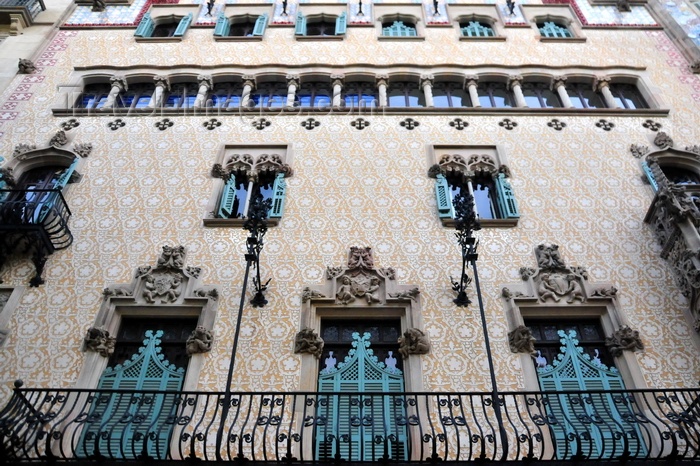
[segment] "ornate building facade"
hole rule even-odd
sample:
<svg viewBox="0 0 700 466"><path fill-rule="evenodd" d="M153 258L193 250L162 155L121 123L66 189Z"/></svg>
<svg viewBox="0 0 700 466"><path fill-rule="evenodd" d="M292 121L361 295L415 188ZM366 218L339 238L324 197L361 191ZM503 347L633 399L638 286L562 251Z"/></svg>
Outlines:
<svg viewBox="0 0 700 466"><path fill-rule="evenodd" d="M329 462L342 460L412 462L493 460L616 461L664 458L692 462L700 453L697 425L700 336L700 153L697 6L691 2L567 0L517 2L272 2L175 0L110 0L70 4L0 95L0 418L0 462L66 459L75 463L164 460Z"/></svg>

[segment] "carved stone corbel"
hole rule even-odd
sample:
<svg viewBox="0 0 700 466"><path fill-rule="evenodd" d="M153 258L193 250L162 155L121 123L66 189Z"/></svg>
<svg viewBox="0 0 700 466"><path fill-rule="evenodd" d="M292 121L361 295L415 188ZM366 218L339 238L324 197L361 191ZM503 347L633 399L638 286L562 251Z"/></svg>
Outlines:
<svg viewBox="0 0 700 466"><path fill-rule="evenodd" d="M399 352L405 360L410 355L415 354L419 355L429 353L431 346L427 336L422 330L415 328L410 328L398 339L399 347Z"/></svg>
<svg viewBox="0 0 700 466"><path fill-rule="evenodd" d="M107 330L101 327L89 327L84 338L85 350L96 352L104 357L110 357L113 353L116 342L116 338L111 336Z"/></svg>
<svg viewBox="0 0 700 466"><path fill-rule="evenodd" d="M613 333L611 337L607 338L605 343L611 354L615 357L622 356L623 351L633 351L644 350L644 345L641 339L639 332L630 328L631 327L625 325L621 327Z"/></svg>
<svg viewBox="0 0 700 466"><path fill-rule="evenodd" d="M520 325L510 332L508 334L509 347L512 353L524 353L532 355L535 351L534 343L536 340L533 335L531 329L523 325Z"/></svg>
<svg viewBox="0 0 700 466"><path fill-rule="evenodd" d="M321 357L323 349L324 342L314 330L310 328L305 328L296 333L295 339L294 354L313 354L317 359Z"/></svg>
<svg viewBox="0 0 700 466"><path fill-rule="evenodd" d="M202 326L197 326L188 338L186 342L186 352L189 357L195 354L210 352L213 344L213 335L211 331Z"/></svg>

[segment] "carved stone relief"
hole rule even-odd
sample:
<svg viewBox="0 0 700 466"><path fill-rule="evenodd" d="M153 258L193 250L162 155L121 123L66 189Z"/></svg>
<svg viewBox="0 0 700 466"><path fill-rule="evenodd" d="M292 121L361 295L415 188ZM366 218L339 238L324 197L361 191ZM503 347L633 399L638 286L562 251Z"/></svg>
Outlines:
<svg viewBox="0 0 700 466"><path fill-rule="evenodd" d="M205 353L211 351L213 343L213 336L212 332L203 326L197 326L190 336L188 338L186 342L186 352L188 356L192 356L194 354Z"/></svg>
<svg viewBox="0 0 700 466"><path fill-rule="evenodd" d="M155 266L141 266L137 268L132 283L112 285L104 289L103 294L105 298L126 298L142 304L166 304L181 303L185 300L192 298L205 298L215 302L218 298L219 292L215 287L203 287L197 282L202 269L198 267L185 266L186 258L186 249L182 246L174 246L164 245Z"/></svg>
<svg viewBox="0 0 700 466"><path fill-rule="evenodd" d="M96 352L104 357L108 357L113 354L116 342L116 338L110 335L109 331L101 327L90 327L87 331L84 340L85 350Z"/></svg>
<svg viewBox="0 0 700 466"><path fill-rule="evenodd" d="M520 325L510 332L508 334L509 345L511 352L518 353L535 354L534 342L536 341L530 329L524 325Z"/></svg>
<svg viewBox="0 0 700 466"><path fill-rule="evenodd" d="M430 350L430 343L427 336L422 330L415 328L410 328L398 339L399 347L399 352L404 359L408 358L409 355L416 354L427 354Z"/></svg>
<svg viewBox="0 0 700 466"><path fill-rule="evenodd" d="M321 357L323 349L324 342L314 330L310 328L304 328L296 334L295 340L294 353L297 354L301 354L306 353L314 355L317 359Z"/></svg>
<svg viewBox="0 0 700 466"><path fill-rule="evenodd" d="M524 286L516 285L503 287L501 293L502 297L508 300L535 300L543 303L547 302L584 303L590 300L603 299L610 299L616 296L617 290L613 285L602 285L594 286L588 283L588 273L584 267L568 266L561 256L558 244L540 244L535 248L536 268L528 267L521 267L519 271Z"/></svg>
<svg viewBox="0 0 700 466"><path fill-rule="evenodd" d="M606 339L606 345L613 356L618 357L622 355L623 351L631 351L644 350L644 345L641 339L639 332L630 328L629 326L623 326L614 332L612 336Z"/></svg>
<svg viewBox="0 0 700 466"><path fill-rule="evenodd" d="M217 163L212 168L212 176L223 179L227 181L233 174L243 174L251 180L256 181L261 174L268 173L276 174L279 173L284 173L286 178L292 176L293 172L292 167L284 163L283 156L276 154L262 154L256 157L250 154L233 154L222 164Z"/></svg>

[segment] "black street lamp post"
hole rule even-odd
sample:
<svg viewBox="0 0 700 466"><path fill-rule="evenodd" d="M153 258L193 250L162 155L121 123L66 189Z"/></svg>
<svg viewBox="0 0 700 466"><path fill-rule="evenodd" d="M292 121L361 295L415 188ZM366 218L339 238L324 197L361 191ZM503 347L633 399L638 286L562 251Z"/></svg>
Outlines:
<svg viewBox="0 0 700 466"><path fill-rule="evenodd" d="M253 196L248 212L248 216L242 227L250 233L246 240L247 251L244 256L246 263L246 268L242 287L238 313L231 353L224 398L222 404L221 422L217 432L217 459L222 461L221 453L227 416L232 404L231 393L231 385L237 350L249 276L251 266L256 269L256 277L252 278L256 292L250 303L255 307L262 307L268 302L264 295L271 278L263 286L261 283L259 258L264 245L263 238L267 231L267 216L271 206L271 199L262 199L262 195Z"/></svg>
<svg viewBox="0 0 700 466"><path fill-rule="evenodd" d="M481 229L474 206L474 199L472 195L459 193L455 198L453 204L455 215L455 225L457 241L461 248L462 264L462 271L459 283L451 278L453 289L458 295L453 301L457 306L466 307L472 302L468 297L466 289L472 281L467 272L467 262L471 265L476 294L479 307L481 322L492 389L492 402L496 419L498 424L504 460L508 450L508 438L504 427L501 409L501 401L497 385L484 307L477 270L478 248L478 242L473 235L474 231Z"/></svg>

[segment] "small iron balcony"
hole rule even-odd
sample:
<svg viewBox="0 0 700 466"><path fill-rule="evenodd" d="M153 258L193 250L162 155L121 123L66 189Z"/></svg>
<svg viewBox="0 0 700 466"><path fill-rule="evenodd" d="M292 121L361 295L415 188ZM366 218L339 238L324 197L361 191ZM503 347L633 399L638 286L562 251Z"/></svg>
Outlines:
<svg viewBox="0 0 700 466"><path fill-rule="evenodd" d="M32 189L28 190L10 189L0 189L0 260L16 253L29 254L36 268L36 274L31 283L34 286L43 283L41 276L46 257L57 250L64 249L72 244L73 237L68 227L68 221L71 215L70 211L60 189Z"/></svg>
<svg viewBox="0 0 700 466"><path fill-rule="evenodd" d="M565 465L573 461L600 464L647 464L655 460L678 463L698 464L700 447L699 389L578 391L560 392L510 392L500 394L495 401L490 393L250 393L24 389L19 381L8 404L0 413L0 463L8 464L65 462L75 464L159 464L170 461L265 463L348 463L389 462L401 464L482 461L497 465L523 461ZM495 413L497 406L501 413L501 425Z"/></svg>

